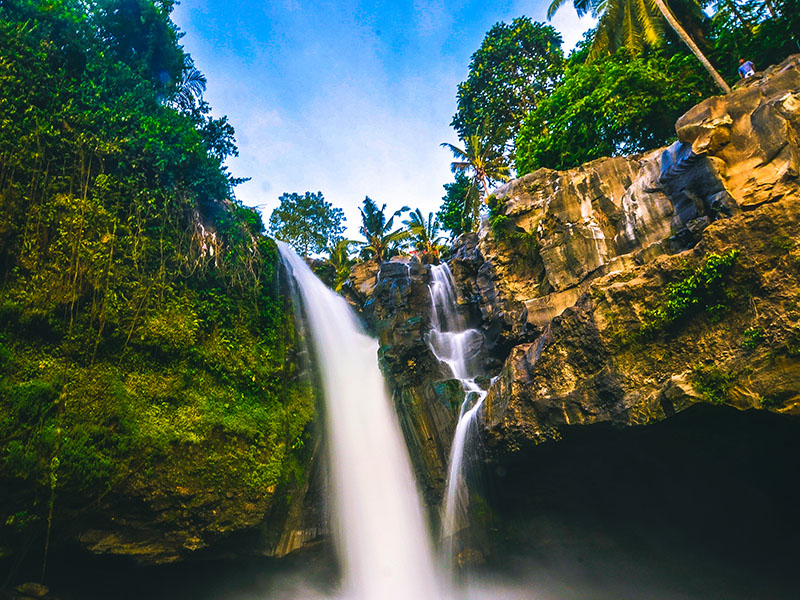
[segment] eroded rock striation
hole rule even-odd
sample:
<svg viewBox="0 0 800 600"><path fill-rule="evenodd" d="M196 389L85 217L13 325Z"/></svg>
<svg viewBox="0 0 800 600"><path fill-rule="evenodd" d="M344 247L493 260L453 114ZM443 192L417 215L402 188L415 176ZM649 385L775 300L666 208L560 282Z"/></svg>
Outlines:
<svg viewBox="0 0 800 600"><path fill-rule="evenodd" d="M697 404L762 410L785 415L800 414L800 73L800 56L793 56L727 95L708 99L684 115L676 124L677 143L640 155L597 160L567 171L539 170L506 184L490 198L491 216L478 233L460 237L449 260L464 312L484 333L489 354L487 371L498 374L483 409L483 430L493 464L522 460L540 444L560 440L569 430L603 423L625 428L654 424ZM445 377L423 340L429 325L424 298L425 268L417 265L381 271L369 302L381 338L383 362L415 453L425 454L423 481L431 501L445 472L436 472L446 453L454 404L438 413L441 400L429 391Z"/></svg>
<svg viewBox="0 0 800 600"><path fill-rule="evenodd" d="M514 346L486 402L485 427L490 442L501 453L559 438L564 428L607 421L622 426L642 425L665 419L695 403L706 402L797 414L800 410L800 362L797 349L798 321L800 206L798 126L800 114L800 58L792 57L729 95L708 99L684 115L677 123L679 142L641 156L601 160L561 173L541 169L498 190L493 218L501 215L502 228L484 229L478 246L493 276L495 294L481 297L489 314L515 308L537 332L537 340ZM525 256L512 243L524 237L534 237L535 256ZM538 262L537 280L519 275Z"/></svg>

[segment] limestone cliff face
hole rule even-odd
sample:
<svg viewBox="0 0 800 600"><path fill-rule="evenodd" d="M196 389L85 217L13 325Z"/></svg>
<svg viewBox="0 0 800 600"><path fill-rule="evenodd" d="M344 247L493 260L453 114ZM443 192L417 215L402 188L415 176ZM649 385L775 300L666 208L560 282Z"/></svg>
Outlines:
<svg viewBox="0 0 800 600"><path fill-rule="evenodd" d="M569 430L603 422L626 428L665 420L695 404L725 405L795 415L800 411L800 56L794 56L725 96L710 98L687 113L677 122L678 141L671 146L640 155L597 160L564 172L542 169L504 185L491 198L492 216L479 233L461 236L450 260L464 314L485 333L488 371L500 374L489 393L482 416L485 439L494 463L523 460L536 445L561 439ZM429 326L425 266L384 265L366 302L381 340L383 363L430 501L437 503L459 395L438 394L446 377L423 341Z"/></svg>
<svg viewBox="0 0 800 600"><path fill-rule="evenodd" d="M462 282L462 288L477 288L483 314L525 342L513 348L486 402L485 429L491 445L500 455L560 437L565 428L604 422L630 427L665 419L695 403L706 402L800 414L800 362L797 349L800 240L800 58L793 57L726 96L710 98L684 115L677 123L678 143L640 156L599 160L565 172L540 170L508 184L496 192L494 215L501 215L502 228L484 228L474 251L486 260L477 270L483 276ZM700 281L711 276L719 257L733 257L712 302ZM528 237L535 253L521 253L518 241ZM523 336L517 322L522 318L529 325Z"/></svg>

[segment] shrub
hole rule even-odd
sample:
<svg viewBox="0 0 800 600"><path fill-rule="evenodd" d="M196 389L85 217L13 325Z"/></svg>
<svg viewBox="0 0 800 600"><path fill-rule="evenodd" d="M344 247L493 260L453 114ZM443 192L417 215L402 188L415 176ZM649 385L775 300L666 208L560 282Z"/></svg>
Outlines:
<svg viewBox="0 0 800 600"><path fill-rule="evenodd" d="M643 322L639 332L646 335L654 333L692 314L702 310L706 311L714 322L719 321L727 307L727 303L730 299L730 293L728 289L728 278L741 252L737 248L722 254L710 254L702 264L694 270L690 270L679 280L667 285L663 299L657 307L642 311Z"/></svg>
<svg viewBox="0 0 800 600"><path fill-rule="evenodd" d="M749 328L744 331L744 347L750 350L752 350L759 346L764 340L764 329L760 327L753 328Z"/></svg>
<svg viewBox="0 0 800 600"><path fill-rule="evenodd" d="M692 375L692 384L695 390L700 393L705 401L715 404L723 404L729 397L729 392L735 378L732 373L725 371L714 365L705 365L701 364L694 367Z"/></svg>

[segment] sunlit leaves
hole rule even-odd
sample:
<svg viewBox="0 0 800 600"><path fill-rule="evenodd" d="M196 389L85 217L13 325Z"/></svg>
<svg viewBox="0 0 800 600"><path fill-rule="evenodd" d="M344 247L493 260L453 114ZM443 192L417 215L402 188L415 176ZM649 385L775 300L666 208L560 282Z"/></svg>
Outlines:
<svg viewBox="0 0 800 600"><path fill-rule="evenodd" d="M507 145L512 143L525 115L536 106L539 97L550 92L559 79L563 65L562 39L553 27L532 21L526 17L520 17L509 23L497 23L486 35L481 46L472 56L467 80L458 86L458 110L451 123L462 140L479 133L486 134L487 123L491 131L491 138L496 150L503 154Z"/></svg>
<svg viewBox="0 0 800 600"><path fill-rule="evenodd" d="M303 256L322 253L339 241L344 230L344 214L342 209L333 207L330 203L326 202L321 192L313 193L305 191L305 194L285 193L279 198L280 204L271 214L269 220L269 231L275 238L286 242L293 246L297 252Z"/></svg>

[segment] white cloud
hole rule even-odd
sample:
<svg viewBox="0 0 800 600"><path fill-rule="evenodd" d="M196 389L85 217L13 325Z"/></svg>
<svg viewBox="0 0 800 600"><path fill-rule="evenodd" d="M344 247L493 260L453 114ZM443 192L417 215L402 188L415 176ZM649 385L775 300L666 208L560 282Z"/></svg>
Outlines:
<svg viewBox="0 0 800 600"><path fill-rule="evenodd" d="M240 156L229 161L232 175L252 178L236 189L237 196L248 205L261 207L266 220L283 192L322 191L328 201L346 210L348 235L357 236L358 207L366 194L394 210L405 205L428 212L437 210L443 194L442 185L452 180L450 153L438 144L458 141L448 125L455 109L456 84L465 76L471 51L464 50L466 9L437 0L414 0L413 31L380 32L379 15L366 13L343 3L302 10L299 0L284 0L281 14L265 5L259 25L248 23L248 14L230 25L221 9L214 15L196 12L200 2L176 8L176 21L191 32L184 41L209 79L207 98L218 114L227 114L236 129ZM567 47L575 44L588 24L578 20L570 4L560 10L553 25L562 30ZM475 49L479 45L484 24L471 23ZM508 14L485 14L480 17L488 23L507 18ZM504 10L517 9L517 15L525 13L523 3L504 5ZM400 51L388 45L399 42L408 44ZM536 8L544 19L544 4ZM270 26L269 36L258 28Z"/></svg>

